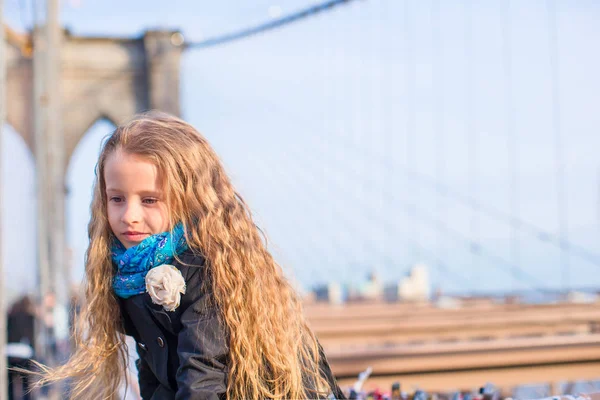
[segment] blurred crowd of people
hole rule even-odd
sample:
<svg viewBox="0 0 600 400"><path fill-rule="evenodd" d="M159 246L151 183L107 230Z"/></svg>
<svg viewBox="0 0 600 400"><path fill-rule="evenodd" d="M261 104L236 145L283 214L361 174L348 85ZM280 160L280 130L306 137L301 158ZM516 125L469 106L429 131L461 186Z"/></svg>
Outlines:
<svg viewBox="0 0 600 400"><path fill-rule="evenodd" d="M32 296L24 295L13 302L8 309L7 322L7 336L6 355L8 359L8 382L9 400L18 399L30 399L33 376L24 371L31 371L34 367L34 360L49 365L54 365L65 360L69 353L71 345L70 340L75 312L79 309L79 302L77 294L70 296L69 305L58 304L55 293L50 292L42 299L36 302ZM45 398L48 393L47 387L35 398Z"/></svg>

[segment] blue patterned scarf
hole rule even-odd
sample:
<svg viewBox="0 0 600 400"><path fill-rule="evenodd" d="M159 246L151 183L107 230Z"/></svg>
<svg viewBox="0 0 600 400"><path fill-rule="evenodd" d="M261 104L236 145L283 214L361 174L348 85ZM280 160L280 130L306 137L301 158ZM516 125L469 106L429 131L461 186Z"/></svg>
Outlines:
<svg viewBox="0 0 600 400"><path fill-rule="evenodd" d="M145 292L145 277L149 270L157 266L170 263L174 258L175 255L179 255L185 251L188 247L185 237L183 227L181 223L175 226L171 232L165 232L149 236L137 245L127 249L123 245L119 240L115 239L111 249L112 253L112 260L117 269L116 275L113 280L113 288L117 296L125 299Z"/></svg>

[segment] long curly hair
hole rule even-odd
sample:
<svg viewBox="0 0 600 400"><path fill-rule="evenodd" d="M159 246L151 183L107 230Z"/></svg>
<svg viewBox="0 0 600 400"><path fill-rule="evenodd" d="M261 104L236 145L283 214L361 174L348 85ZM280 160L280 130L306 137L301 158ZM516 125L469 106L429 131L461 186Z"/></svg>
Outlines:
<svg viewBox="0 0 600 400"><path fill-rule="evenodd" d="M221 323L228 328L229 348L227 394L232 399L255 399L314 398L328 393L329 388L319 369L319 345L303 317L300 299L267 249L264 237L254 222L248 206L235 190L218 157L205 138L187 122L166 114L153 112L139 115L117 128L104 144L98 160L88 233L90 241L85 260L85 291L86 303L77 319L75 334L76 351L65 365L52 369L43 367L41 384L67 379L71 380L71 398L114 398L124 378L127 365L127 353L118 303L112 288L112 279L115 273L110 256L110 246L113 239L107 216L107 198L103 172L107 158L117 150L142 157L156 165L164 185L164 193L172 225L183 222L189 247L204 255L212 280L212 287Z"/></svg>

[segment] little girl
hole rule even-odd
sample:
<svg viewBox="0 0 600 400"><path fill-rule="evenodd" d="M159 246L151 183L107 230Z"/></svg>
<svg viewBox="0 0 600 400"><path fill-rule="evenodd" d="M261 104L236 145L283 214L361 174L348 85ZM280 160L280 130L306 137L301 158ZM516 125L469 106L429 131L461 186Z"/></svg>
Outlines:
<svg viewBox="0 0 600 400"><path fill-rule="evenodd" d="M42 384L68 379L71 384L71 398L108 399L115 397L126 373L127 353L124 334L135 338L138 355L139 386L143 399L293 399L345 397L336 383L321 348L302 315L300 300L269 252L245 202L234 189L217 156L205 139L190 124L166 114L148 113L137 117L116 129L104 144L99 158L88 231L90 241L86 256L86 304L78 318L75 353L66 364L55 369L43 368Z"/></svg>

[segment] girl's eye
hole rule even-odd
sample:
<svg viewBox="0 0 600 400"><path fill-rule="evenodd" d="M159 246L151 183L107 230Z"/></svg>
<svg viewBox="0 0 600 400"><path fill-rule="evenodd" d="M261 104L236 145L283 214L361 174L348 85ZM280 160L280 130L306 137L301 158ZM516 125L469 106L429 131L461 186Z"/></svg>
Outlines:
<svg viewBox="0 0 600 400"><path fill-rule="evenodd" d="M122 198L118 197L111 197L109 200L113 202L117 202L117 203L122 201Z"/></svg>
<svg viewBox="0 0 600 400"><path fill-rule="evenodd" d="M155 204L158 200L159 199L152 198L148 198L143 200L143 203L148 204Z"/></svg>

